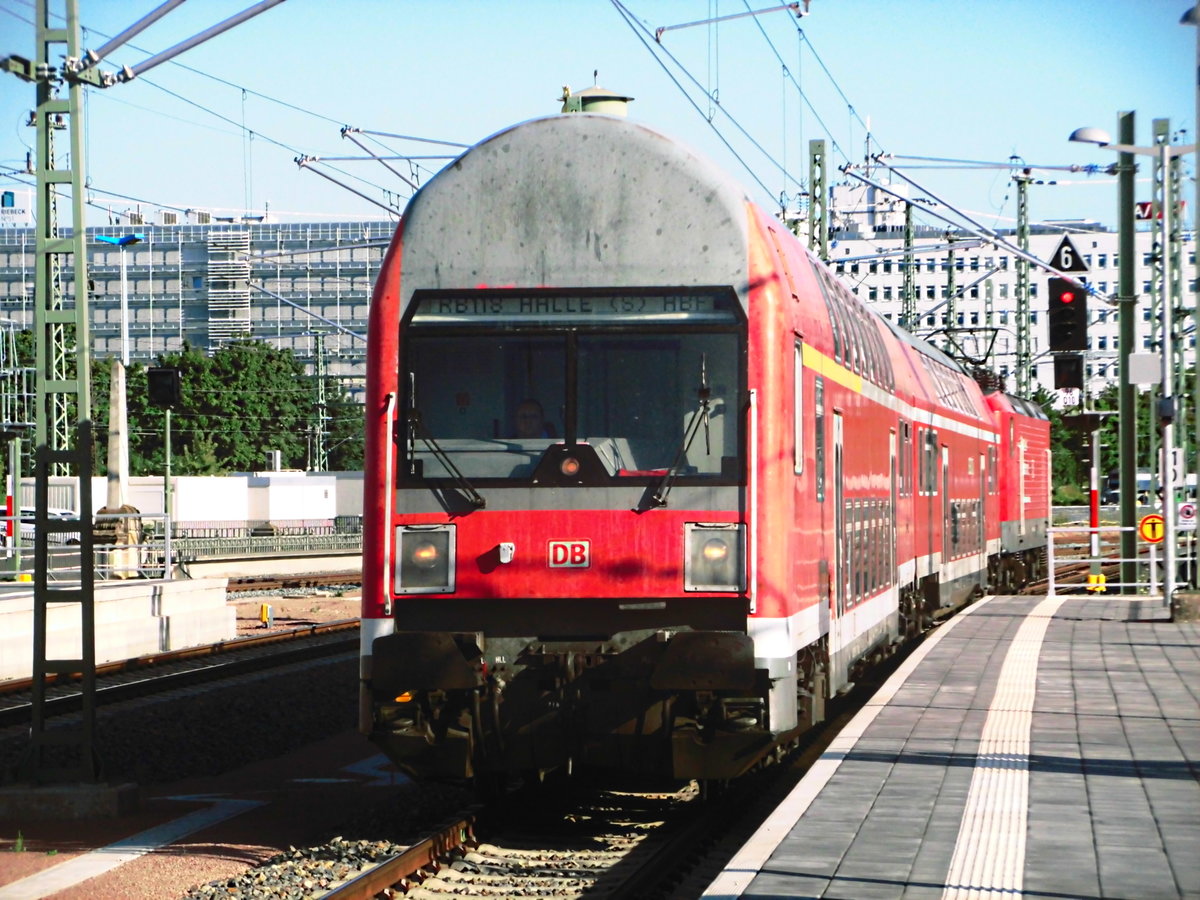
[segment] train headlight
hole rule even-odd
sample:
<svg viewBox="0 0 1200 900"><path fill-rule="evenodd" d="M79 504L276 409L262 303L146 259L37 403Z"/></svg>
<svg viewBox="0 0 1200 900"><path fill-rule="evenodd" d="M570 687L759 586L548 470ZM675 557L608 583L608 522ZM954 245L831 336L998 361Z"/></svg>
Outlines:
<svg viewBox="0 0 1200 900"><path fill-rule="evenodd" d="M437 567L441 553L436 543L428 541L424 541L416 544L412 549L411 560L414 567L421 569L433 569Z"/></svg>
<svg viewBox="0 0 1200 900"><path fill-rule="evenodd" d="M450 592L454 590L454 566L455 532L453 524L433 526L403 526L397 529L397 556L395 578L397 593L433 593Z"/></svg>
<svg viewBox="0 0 1200 900"><path fill-rule="evenodd" d="M689 591L739 591L744 589L744 526L736 523L685 523L685 554L684 588Z"/></svg>

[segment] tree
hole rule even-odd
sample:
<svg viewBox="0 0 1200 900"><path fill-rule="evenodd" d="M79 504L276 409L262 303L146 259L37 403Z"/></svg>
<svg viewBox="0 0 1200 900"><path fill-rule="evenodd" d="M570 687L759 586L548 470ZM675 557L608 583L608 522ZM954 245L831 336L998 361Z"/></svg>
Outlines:
<svg viewBox="0 0 1200 900"><path fill-rule="evenodd" d="M1134 391L1134 400L1136 447L1136 457L1135 468L1156 468L1152 458L1150 436L1157 423L1153 421L1151 395L1148 390ZM1101 468L1103 472L1114 472L1119 469L1120 453L1120 427L1117 415L1105 416L1101 431ZM1116 411L1119 407L1117 384L1113 384L1097 395L1093 402L1095 409L1103 411Z"/></svg>
<svg viewBox="0 0 1200 900"><path fill-rule="evenodd" d="M280 449L285 467L306 469L315 461L311 459L312 431L316 418L317 385L293 353L253 340L224 345L210 357L187 344L179 351L161 355L157 364L180 368L182 403L172 414L172 472L179 475L202 475L262 469L266 450ZM165 411L149 402L146 366L134 362L126 371L127 418L131 475L157 475L165 470ZM363 450L362 406L351 398L337 378L327 376L325 385L328 461L330 470L354 470L362 468ZM92 357L93 475L106 473L112 358ZM34 332L26 330L14 335L19 365L35 366ZM24 475L33 474L31 434L22 440ZM7 471L7 453L0 453L0 471Z"/></svg>
<svg viewBox="0 0 1200 900"><path fill-rule="evenodd" d="M215 445L211 438L205 435L196 435L192 441L184 448L177 463L173 457L173 470L193 475L215 475L221 473L221 466L217 458Z"/></svg>
<svg viewBox="0 0 1200 900"><path fill-rule="evenodd" d="M1051 485L1057 502L1059 495L1066 501L1082 499L1082 486L1087 483L1087 468L1082 459L1082 453L1077 434L1065 424L1063 411L1054 406L1054 395L1039 385L1030 399L1041 407L1049 418L1050 438L1052 458Z"/></svg>
<svg viewBox="0 0 1200 900"><path fill-rule="evenodd" d="M327 401L328 433L326 440L329 471L355 471L363 469L364 439L364 414L362 405L349 397L337 379L328 378L326 392Z"/></svg>
<svg viewBox="0 0 1200 900"><path fill-rule="evenodd" d="M193 475L262 470L267 450L279 450L286 468L308 468L310 463L310 437L316 413L316 383L293 353L261 342L243 341L225 345L209 356L186 344L182 350L160 356L160 364L181 369L181 404L172 414L172 470L174 474ZM165 467L165 413L149 403L145 367L134 363L126 373L131 475L161 474ZM334 378L325 383L329 421L330 467L360 468L362 458L362 407L352 401ZM107 441L110 360L96 360L93 369L93 391L96 426L96 473L104 473Z"/></svg>

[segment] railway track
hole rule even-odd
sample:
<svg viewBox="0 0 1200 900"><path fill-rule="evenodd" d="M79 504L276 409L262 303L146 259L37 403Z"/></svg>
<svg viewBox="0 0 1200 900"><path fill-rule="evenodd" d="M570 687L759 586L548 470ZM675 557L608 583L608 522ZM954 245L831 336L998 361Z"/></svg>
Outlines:
<svg viewBox="0 0 1200 900"><path fill-rule="evenodd" d="M96 667L98 702L113 702L153 690L149 685L157 678L166 690L172 682L179 686L251 670L260 658L273 655L281 665L334 652L326 645L343 643L348 647L357 641L359 618L347 618L327 622L307 623L258 635L247 635L203 645L99 664ZM241 592L357 585L359 580L345 573L320 573L299 575L250 576L230 579L227 595ZM20 718L17 708L25 707L34 682L32 677L0 681L0 728ZM78 705L78 693L73 686L79 681L79 674L47 676L49 708L70 712L72 700Z"/></svg>
<svg viewBox="0 0 1200 900"><path fill-rule="evenodd" d="M246 576L232 577L228 580L227 593L234 594L249 592L313 588L325 588L333 586L361 586L361 576L357 573L307 573L295 575L280 574L264 576Z"/></svg>
<svg viewBox="0 0 1200 900"><path fill-rule="evenodd" d="M445 900L464 897L608 897L667 898L695 896L794 785L903 658L903 652L891 658L849 694L831 702L831 717L824 726L808 733L779 764L763 766L735 781L706 792L695 781L671 791L619 790L604 786L579 787L569 780L535 788L522 788L484 806L465 807L386 859L371 858L378 841L362 841L365 852L360 858L342 841L336 849L314 848L304 854L315 861L336 855L344 871L353 872L323 891L312 891L309 897L337 900L403 896L412 900ZM258 872L246 884L269 892L271 885L313 881L310 872L289 871L290 860L277 872ZM328 867L317 864L316 873L328 873Z"/></svg>
<svg viewBox="0 0 1200 900"><path fill-rule="evenodd" d="M744 805L743 788L715 802L704 802L695 783L671 792L622 792L600 789L511 796L502 813L499 806L466 812L435 829L397 855L374 864L318 896L331 900L353 900L399 895L416 900L490 896L571 898L580 896L651 897L659 890L665 874L678 871L712 836L727 828L733 810Z"/></svg>
<svg viewBox="0 0 1200 900"><path fill-rule="evenodd" d="M356 618L302 626L268 634L241 637L206 645L104 664L97 666L96 703L100 706L276 667L357 650L359 622ZM31 717L33 678L0 682L0 727L27 724ZM77 711L82 705L77 676L51 676L44 706L47 715L62 715Z"/></svg>
<svg viewBox="0 0 1200 900"><path fill-rule="evenodd" d="M1075 563L1057 563L1055 567L1055 583L1056 593L1086 593L1089 587L1088 577L1093 574L1091 562L1084 561ZM1100 571L1107 581L1118 581L1120 576L1120 563L1113 562L1101 564ZM1049 585L1048 579L1042 579L1028 583L1020 592L1025 595L1046 593Z"/></svg>

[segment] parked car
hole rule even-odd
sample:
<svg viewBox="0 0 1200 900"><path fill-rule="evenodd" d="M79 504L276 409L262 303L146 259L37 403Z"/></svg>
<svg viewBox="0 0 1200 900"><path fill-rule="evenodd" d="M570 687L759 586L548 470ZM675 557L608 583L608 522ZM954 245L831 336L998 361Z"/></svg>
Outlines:
<svg viewBox="0 0 1200 900"><path fill-rule="evenodd" d="M20 513L20 530L22 546L32 548L34 544L36 529L36 510L31 507L22 507ZM48 543L62 545L79 543L79 532L49 532L48 537ZM51 508L47 510L47 518L51 520L74 520L78 518L77 514L71 509ZM6 527L4 536L5 544L9 543Z"/></svg>
<svg viewBox="0 0 1200 900"><path fill-rule="evenodd" d="M1155 475L1148 469L1138 469L1136 473L1136 502L1140 505L1149 504ZM1114 505L1120 503L1120 481L1119 472L1113 471L1107 477L1102 486L1100 502L1106 505Z"/></svg>

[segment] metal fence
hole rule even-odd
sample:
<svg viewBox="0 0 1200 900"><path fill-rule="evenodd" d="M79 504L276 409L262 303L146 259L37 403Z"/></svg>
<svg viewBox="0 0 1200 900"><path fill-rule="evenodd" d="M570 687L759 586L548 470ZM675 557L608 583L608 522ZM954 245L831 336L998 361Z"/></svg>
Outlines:
<svg viewBox="0 0 1200 900"><path fill-rule="evenodd" d="M1091 576L1085 586L1088 591L1109 594L1126 594L1131 599L1163 596L1165 588L1164 555L1160 543L1138 539L1134 557L1127 559L1122 557L1120 551L1120 537L1123 532L1138 532L1140 528L1101 524L1094 528L1082 523L1052 527L1048 529L1047 550L1048 592L1052 596L1067 586L1060 581L1065 567L1078 568L1082 563L1088 566ZM1175 559L1176 587L1195 584L1200 576L1197 567L1197 541L1195 528L1180 524L1177 528ZM1134 562L1135 581L1127 582L1104 577L1100 571L1104 565ZM1079 589L1080 583L1071 583L1070 590Z"/></svg>
<svg viewBox="0 0 1200 900"><path fill-rule="evenodd" d="M257 555L268 556L313 552L337 553L361 550L362 516L340 516L333 519L311 520L173 522L168 530L162 514L105 514L96 516L93 547L96 580L114 580L134 578L170 579L176 565L211 558ZM34 534L29 522L19 527L15 517L8 518L20 538L6 537L0 556L0 577L23 583L32 580L34 561ZM48 579L57 582L78 581L80 569L79 533L52 533L48 535ZM125 541L106 536L123 529L127 532ZM132 526L123 524L133 518Z"/></svg>

